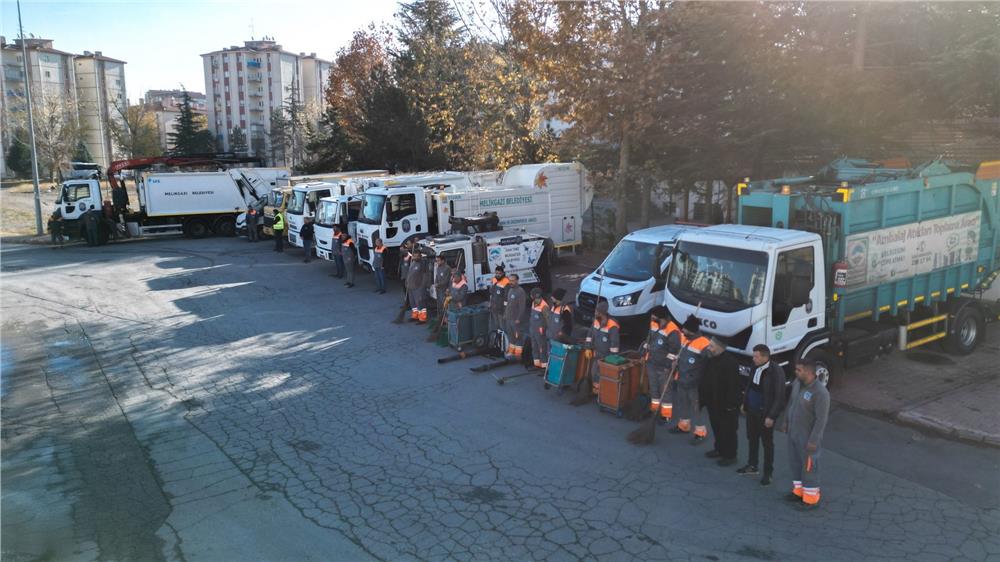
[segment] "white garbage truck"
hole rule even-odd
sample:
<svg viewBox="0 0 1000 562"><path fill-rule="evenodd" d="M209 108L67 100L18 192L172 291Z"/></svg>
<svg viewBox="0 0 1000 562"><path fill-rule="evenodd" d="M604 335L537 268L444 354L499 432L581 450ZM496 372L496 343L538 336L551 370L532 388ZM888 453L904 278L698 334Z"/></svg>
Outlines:
<svg viewBox="0 0 1000 562"><path fill-rule="evenodd" d="M136 188L139 206L138 211L127 207L119 214L115 213L110 202L105 200L100 179L69 180L62 184L56 204L63 219L63 233L73 237L80 237L96 244L105 244L116 227L123 224L126 230L119 234L133 236L159 234L182 233L195 239L212 235L231 236L236 233L235 218L266 193L273 179L287 174L287 170L277 169L235 168L219 172L144 173L137 176ZM95 231L94 236L87 238L88 222Z"/></svg>
<svg viewBox="0 0 1000 562"><path fill-rule="evenodd" d="M582 215L591 203L593 192L585 169L580 163L551 163L515 166L498 175L487 172L452 172L392 178L374 182L366 189L358 222L358 245L360 261L370 269L375 239L381 238L386 247L385 266L390 275L395 274L398 263L399 247L407 241L449 233L451 218L477 217L492 213L498 217L501 229L535 234L552 240L556 248L574 247L582 242Z"/></svg>

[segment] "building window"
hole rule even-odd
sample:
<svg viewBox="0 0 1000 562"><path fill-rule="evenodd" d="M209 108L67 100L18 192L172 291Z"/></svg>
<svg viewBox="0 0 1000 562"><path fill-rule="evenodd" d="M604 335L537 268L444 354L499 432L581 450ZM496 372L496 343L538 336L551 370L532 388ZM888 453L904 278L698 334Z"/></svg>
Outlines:
<svg viewBox="0 0 1000 562"><path fill-rule="evenodd" d="M51 76L51 75L50 71L44 71L44 77L46 78L50 78Z"/></svg>
<svg viewBox="0 0 1000 562"><path fill-rule="evenodd" d="M228 79L229 77L229 72L228 70L224 72L224 78Z"/></svg>

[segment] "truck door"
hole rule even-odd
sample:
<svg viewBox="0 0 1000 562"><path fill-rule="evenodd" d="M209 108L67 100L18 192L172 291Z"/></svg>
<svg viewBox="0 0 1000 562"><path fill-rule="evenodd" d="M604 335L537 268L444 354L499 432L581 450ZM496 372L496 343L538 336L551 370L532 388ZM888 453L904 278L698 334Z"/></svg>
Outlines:
<svg viewBox="0 0 1000 562"><path fill-rule="evenodd" d="M65 220L73 220L78 219L88 210L100 209L100 193L95 181L63 184L57 204L62 216Z"/></svg>
<svg viewBox="0 0 1000 562"><path fill-rule="evenodd" d="M386 246L397 246L412 235L426 232L426 211L424 211L423 224L418 209L416 193L402 193L389 196L386 205Z"/></svg>
<svg viewBox="0 0 1000 562"><path fill-rule="evenodd" d="M803 247L783 250L778 253L775 266L774 281L771 294L771 309L768 341L773 353L788 351L795 348L800 340L808 333L822 327L823 301L825 288L816 273L816 248L812 245Z"/></svg>

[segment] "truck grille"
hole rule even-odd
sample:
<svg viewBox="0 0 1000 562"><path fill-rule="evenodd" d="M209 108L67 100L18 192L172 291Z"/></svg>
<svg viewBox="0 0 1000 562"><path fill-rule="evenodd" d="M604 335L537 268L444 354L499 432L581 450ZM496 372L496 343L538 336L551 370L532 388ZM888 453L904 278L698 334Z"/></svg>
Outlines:
<svg viewBox="0 0 1000 562"><path fill-rule="evenodd" d="M587 292L580 292L578 295L578 305L580 310L588 315L593 315L598 302L598 296ZM601 297L599 301L607 301L606 297Z"/></svg>

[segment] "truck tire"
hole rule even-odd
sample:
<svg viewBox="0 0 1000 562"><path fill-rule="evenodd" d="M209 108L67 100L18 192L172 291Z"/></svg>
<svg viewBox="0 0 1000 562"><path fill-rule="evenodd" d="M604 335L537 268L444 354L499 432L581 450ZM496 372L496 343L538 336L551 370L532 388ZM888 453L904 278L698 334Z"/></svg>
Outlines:
<svg viewBox="0 0 1000 562"><path fill-rule="evenodd" d="M199 219L192 219L185 223L184 228L184 232L188 237L197 239L204 238L210 235L211 231L206 221Z"/></svg>
<svg viewBox="0 0 1000 562"><path fill-rule="evenodd" d="M948 334L944 339L944 348L948 353L956 355L967 355L974 351L982 339L986 328L985 319L980 309L973 305L968 305L961 308L956 314L953 322L949 325Z"/></svg>
<svg viewBox="0 0 1000 562"><path fill-rule="evenodd" d="M213 229L214 233L218 236L225 237L230 237L235 236L236 232L235 220L231 217L220 217L214 222Z"/></svg>
<svg viewBox="0 0 1000 562"><path fill-rule="evenodd" d="M835 355L826 349L822 348L815 348L806 354L806 359L815 361L816 365L817 378L829 389L833 383L841 375L842 364ZM792 375L794 378L794 370Z"/></svg>

